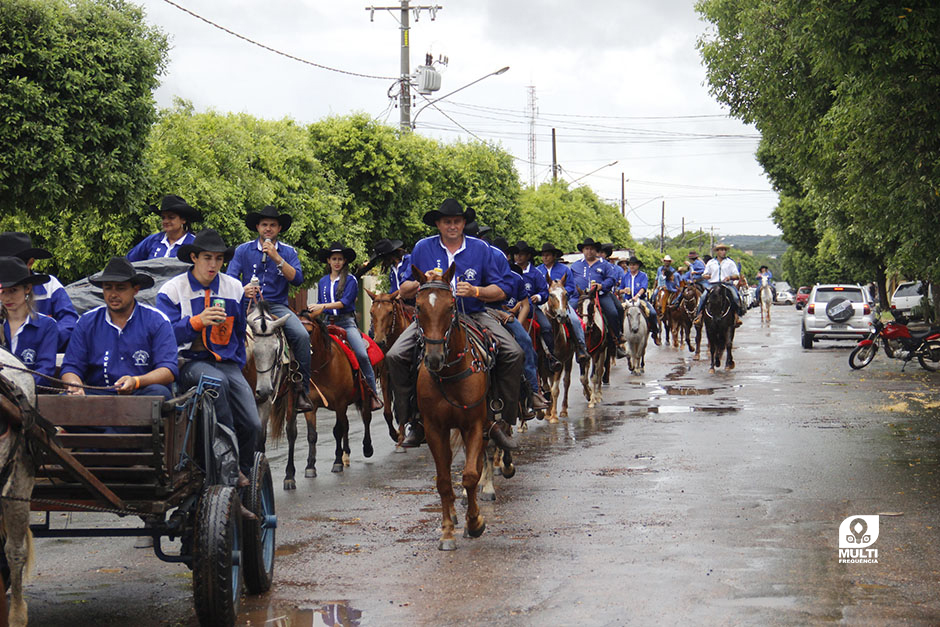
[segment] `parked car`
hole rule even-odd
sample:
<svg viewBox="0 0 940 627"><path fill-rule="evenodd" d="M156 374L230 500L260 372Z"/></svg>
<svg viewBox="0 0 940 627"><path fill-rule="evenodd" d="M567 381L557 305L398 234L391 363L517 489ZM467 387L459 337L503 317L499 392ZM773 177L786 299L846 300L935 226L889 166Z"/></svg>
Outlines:
<svg viewBox="0 0 940 627"><path fill-rule="evenodd" d="M792 305L795 300L795 294L793 288L785 281L777 281L775 285L776 294L774 304Z"/></svg>
<svg viewBox="0 0 940 627"><path fill-rule="evenodd" d="M898 312L909 317L913 309L921 306L923 297L923 285L921 281L910 281L899 284L894 293L891 299L891 309L893 313ZM929 291L928 298L932 299L932 287Z"/></svg>
<svg viewBox="0 0 940 627"><path fill-rule="evenodd" d="M859 340L868 336L873 319L871 298L867 289L857 284L828 284L814 286L810 293L804 310L801 328L801 341L804 348L811 349L814 342L822 339L833 340Z"/></svg>
<svg viewBox="0 0 940 627"><path fill-rule="evenodd" d="M797 310L801 310L806 304L809 298L810 293L812 288L808 286L801 286L797 291L795 298L795 306Z"/></svg>

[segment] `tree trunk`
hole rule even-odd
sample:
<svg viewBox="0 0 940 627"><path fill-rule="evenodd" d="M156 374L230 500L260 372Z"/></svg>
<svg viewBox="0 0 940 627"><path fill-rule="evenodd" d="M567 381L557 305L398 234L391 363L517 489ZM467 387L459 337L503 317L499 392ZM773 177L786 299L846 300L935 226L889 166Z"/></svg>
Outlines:
<svg viewBox="0 0 940 627"><path fill-rule="evenodd" d="M876 269L876 281L878 292L878 302L882 311L890 311L890 305L887 294L887 283L886 270L883 264L879 264Z"/></svg>

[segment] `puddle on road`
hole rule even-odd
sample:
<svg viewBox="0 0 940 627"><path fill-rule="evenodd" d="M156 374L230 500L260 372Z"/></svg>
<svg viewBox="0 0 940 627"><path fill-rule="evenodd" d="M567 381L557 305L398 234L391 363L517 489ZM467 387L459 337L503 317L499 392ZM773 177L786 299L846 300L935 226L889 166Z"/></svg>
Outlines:
<svg viewBox="0 0 940 627"><path fill-rule="evenodd" d="M690 386L665 386L664 388L666 395L689 396L713 395L717 388L705 388Z"/></svg>
<svg viewBox="0 0 940 627"><path fill-rule="evenodd" d="M270 606L264 607L252 607L247 599L239 614L239 619L246 625L253 627L353 627L361 625L362 611L351 607L347 601L324 603L315 608L282 608Z"/></svg>
<svg viewBox="0 0 940 627"><path fill-rule="evenodd" d="M732 406L724 407L700 406L661 406L657 407L648 407L646 411L650 414L667 414L690 413L700 412L709 413L720 415L739 412L741 408Z"/></svg>

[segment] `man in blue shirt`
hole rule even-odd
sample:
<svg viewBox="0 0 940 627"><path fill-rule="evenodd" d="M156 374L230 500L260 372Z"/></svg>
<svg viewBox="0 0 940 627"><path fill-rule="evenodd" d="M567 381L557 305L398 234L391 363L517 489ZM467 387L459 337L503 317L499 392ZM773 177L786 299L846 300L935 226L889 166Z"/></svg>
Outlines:
<svg viewBox="0 0 940 627"><path fill-rule="evenodd" d="M410 268L411 256L405 251L403 241L396 239L392 240L384 238L377 241L373 248L373 252L365 266L356 272L357 277L368 271L378 263L388 274L389 286L388 291L389 295L399 290L406 273ZM405 303L412 305L414 301Z"/></svg>
<svg viewBox="0 0 940 627"><path fill-rule="evenodd" d="M554 357L554 339L549 321L541 307L548 301L548 286L544 276L535 267L532 260L537 251L521 239L516 245L508 247L508 253L519 268L521 276L524 280L524 287L532 305L531 312L539 326L539 333L547 353L549 369L553 372L559 372L562 368L562 364Z"/></svg>
<svg viewBox="0 0 940 627"><path fill-rule="evenodd" d="M646 273L640 270L642 263L637 257L631 257L627 261L629 271L624 274L620 284L620 292L627 300L642 301L647 313L648 324L649 330L656 345L660 345L658 321L655 309L648 299L649 282Z"/></svg>
<svg viewBox="0 0 940 627"><path fill-rule="evenodd" d="M757 287L756 291L757 291L758 302L760 302L760 296L761 292L762 280L765 276L769 282L773 299L771 305L776 299L776 289L773 280L773 274L766 265L762 265L758 270L756 283Z"/></svg>
<svg viewBox="0 0 940 627"><path fill-rule="evenodd" d="M690 250L688 254L688 264L686 272L682 273L679 278L687 283L690 283L698 287L700 293L705 291L703 274L705 269L705 264L700 258L696 250ZM675 296L669 306L677 305L681 294L677 291Z"/></svg>
<svg viewBox="0 0 940 627"><path fill-rule="evenodd" d="M617 312L617 298L613 295L616 288L613 266L600 258L598 254L601 249L601 245L588 236L578 247L584 258L571 264L570 268L575 280L577 288L582 292L587 292L593 284L599 285L600 303L604 317L614 339L617 349L617 358L626 358L626 352L623 348L622 325L622 319Z"/></svg>
<svg viewBox="0 0 940 627"><path fill-rule="evenodd" d="M296 385L297 401L295 408L298 413L305 413L313 409L308 397L310 381L310 350L309 335L297 316L288 306L288 285L299 286L304 281L299 257L295 249L279 240L279 235L287 232L293 222L291 216L280 212L270 204L260 211L246 214L246 227L259 233L259 237L237 247L226 273L242 282L245 299L259 298L265 300L276 317L289 316L283 328L294 357L298 363L301 379Z"/></svg>
<svg viewBox="0 0 940 627"><path fill-rule="evenodd" d="M154 205L150 206L151 211L161 216L162 228L161 232L150 235L133 247L126 256L129 261L140 261L153 258L175 258L180 246L191 243L195 237L192 232L192 223L202 221L201 214L180 197L175 195L168 195L163 197L159 209Z"/></svg>
<svg viewBox="0 0 940 627"><path fill-rule="evenodd" d="M168 317L155 308L135 301L140 289L154 286L154 279L145 273L137 273L131 263L122 257L114 256L100 273L89 277L89 283L102 288L105 305L90 310L81 316L75 327L62 364L62 380L68 384L113 388L112 392L101 390L89 390L88 394L130 394L171 398L170 386L178 374L178 358L175 338ZM84 388L69 386L68 393L74 395L85 395Z"/></svg>
<svg viewBox="0 0 940 627"><path fill-rule="evenodd" d="M239 452L239 466L244 475L250 474L255 452L260 450L261 423L258 414L253 390L241 374L246 362L246 311L243 303L244 289L238 280L221 272L222 264L233 257L234 249L227 247L216 230L206 229L198 234L192 244L182 246L177 255L180 260L192 264L192 269L164 283L157 296L157 306L170 320L181 357L186 360L180 369L180 383L186 389L195 386L203 374L220 379L221 385L213 402L219 424L236 433Z"/></svg>
<svg viewBox="0 0 940 627"><path fill-rule="evenodd" d="M511 289L510 270L504 258L501 264L489 245L477 238L465 236L463 232L466 223L474 220L475 212L471 209L465 209L455 200L448 197L437 210L428 211L423 218L425 224L436 227L440 234L421 239L412 250L412 264L420 273L442 275L452 265L456 266L452 284L459 309L489 331L498 341L498 353L492 381L496 388L496 396L504 402L500 420L511 425L516 422L524 356L513 337L496 319L486 312L485 303L504 300ZM396 415L410 418L411 430L403 445L418 446L423 438L423 427L413 416L410 399L413 395L412 365L415 359L418 330L416 322L412 321L386 355L391 381L395 388ZM400 288L401 298L414 298L420 285L409 271ZM503 431L503 424L497 423L495 428L489 429L490 435L502 448L514 448L512 441Z"/></svg>
<svg viewBox="0 0 940 627"><path fill-rule="evenodd" d="M549 286L554 281L558 281L565 277L565 289L568 294L568 313L570 329L576 340L577 361L581 362L588 357L585 343L584 330L581 325L580 320L574 308L578 296L575 279L568 266L557 261L562 257L563 252L551 243L544 243L540 252L543 263L536 268L543 276Z"/></svg>
<svg viewBox="0 0 940 627"><path fill-rule="evenodd" d="M78 319L78 314L62 284L55 276L50 275L47 283L34 285L31 301L34 311L54 318L58 326L58 351L64 352L73 329ZM20 232L0 232L0 256L9 256L21 258L31 271L36 259L47 259L53 257L47 250L32 247L30 235Z"/></svg>

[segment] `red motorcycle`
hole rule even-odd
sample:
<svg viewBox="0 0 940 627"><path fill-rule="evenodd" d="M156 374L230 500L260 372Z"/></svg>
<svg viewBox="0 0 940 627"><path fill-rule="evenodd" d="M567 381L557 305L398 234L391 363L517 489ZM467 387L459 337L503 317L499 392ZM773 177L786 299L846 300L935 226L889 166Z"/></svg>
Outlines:
<svg viewBox="0 0 940 627"><path fill-rule="evenodd" d="M879 346L879 338L887 357L903 360L902 372L910 361L916 357L924 369L933 372L940 370L940 328L932 327L926 331L912 333L902 319L885 323L876 319L872 324L872 330L868 337L860 341L849 356L849 365L854 369L861 369L871 363Z"/></svg>

